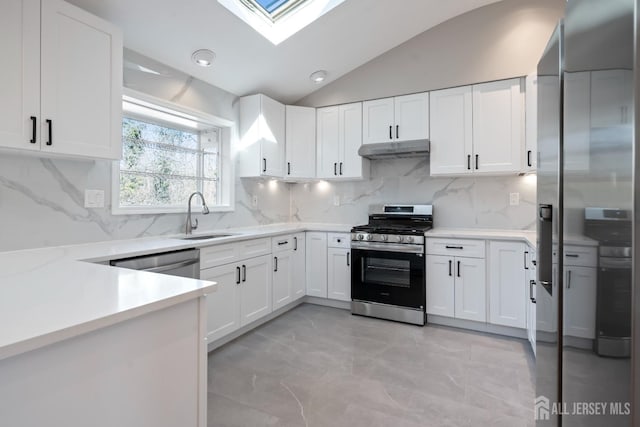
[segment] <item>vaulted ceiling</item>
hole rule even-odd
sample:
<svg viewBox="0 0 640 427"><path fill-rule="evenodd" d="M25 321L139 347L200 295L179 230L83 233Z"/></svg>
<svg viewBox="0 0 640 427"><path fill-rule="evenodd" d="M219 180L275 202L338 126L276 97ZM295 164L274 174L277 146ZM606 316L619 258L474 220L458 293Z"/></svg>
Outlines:
<svg viewBox="0 0 640 427"><path fill-rule="evenodd" d="M123 28L125 46L239 96L260 92L286 103L292 103L318 89L309 79L310 73L321 69L329 72L325 85L394 47L443 22L456 16L499 0L348 0L280 44L275 46L214 0L69 0L70 2ZM202 48L212 49L217 55L212 68L197 67L190 59L193 51Z"/></svg>

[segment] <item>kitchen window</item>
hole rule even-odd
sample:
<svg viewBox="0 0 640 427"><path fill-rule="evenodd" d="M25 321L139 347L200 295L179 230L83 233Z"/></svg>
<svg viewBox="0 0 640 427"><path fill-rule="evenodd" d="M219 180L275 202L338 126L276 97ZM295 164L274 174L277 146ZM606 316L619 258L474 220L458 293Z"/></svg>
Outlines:
<svg viewBox="0 0 640 427"><path fill-rule="evenodd" d="M149 101L147 96L137 97L125 95L123 99L122 143L122 159L114 165L114 198L113 213L130 213L134 214L186 212L189 195L196 191L202 192L211 210L224 211L231 210L231 180L229 153L229 137L232 123L159 100Z"/></svg>

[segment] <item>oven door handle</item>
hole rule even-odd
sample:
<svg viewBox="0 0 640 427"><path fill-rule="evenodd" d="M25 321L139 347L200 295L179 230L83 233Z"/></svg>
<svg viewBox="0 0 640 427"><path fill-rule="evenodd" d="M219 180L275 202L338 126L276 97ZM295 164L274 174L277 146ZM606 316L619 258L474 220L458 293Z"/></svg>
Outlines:
<svg viewBox="0 0 640 427"><path fill-rule="evenodd" d="M406 244L380 243L364 242L360 242L352 241L351 244L351 248L355 250L373 251L384 252L394 252L407 253L414 254L422 256L424 253L424 245Z"/></svg>

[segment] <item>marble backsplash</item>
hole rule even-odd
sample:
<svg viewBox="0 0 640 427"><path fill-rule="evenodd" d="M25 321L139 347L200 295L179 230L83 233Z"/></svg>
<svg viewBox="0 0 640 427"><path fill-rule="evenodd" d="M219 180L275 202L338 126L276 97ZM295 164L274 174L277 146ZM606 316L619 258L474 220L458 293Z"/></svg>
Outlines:
<svg viewBox="0 0 640 427"><path fill-rule="evenodd" d="M366 223L370 208L387 203L430 203L434 205L434 222L436 227L512 229L535 230L536 175L462 178L433 178L429 176L429 161L424 159L394 159L371 161L371 179L352 182L325 182L298 184L291 188L291 210L292 222L326 222L356 224ZM509 193L519 193L520 203L516 206L510 206ZM334 205L335 200L339 198L339 206Z"/></svg>

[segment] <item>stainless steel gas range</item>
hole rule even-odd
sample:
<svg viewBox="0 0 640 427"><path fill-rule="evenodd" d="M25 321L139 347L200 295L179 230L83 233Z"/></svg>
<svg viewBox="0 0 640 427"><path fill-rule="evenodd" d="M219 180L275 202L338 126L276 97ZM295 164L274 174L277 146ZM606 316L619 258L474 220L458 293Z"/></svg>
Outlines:
<svg viewBox="0 0 640 427"><path fill-rule="evenodd" d="M433 209L431 205L385 205L381 212L370 215L368 224L354 227L351 231L352 274L351 289L352 301L351 306L353 314L368 316L420 325L425 325L425 242L424 233L433 227Z"/></svg>

